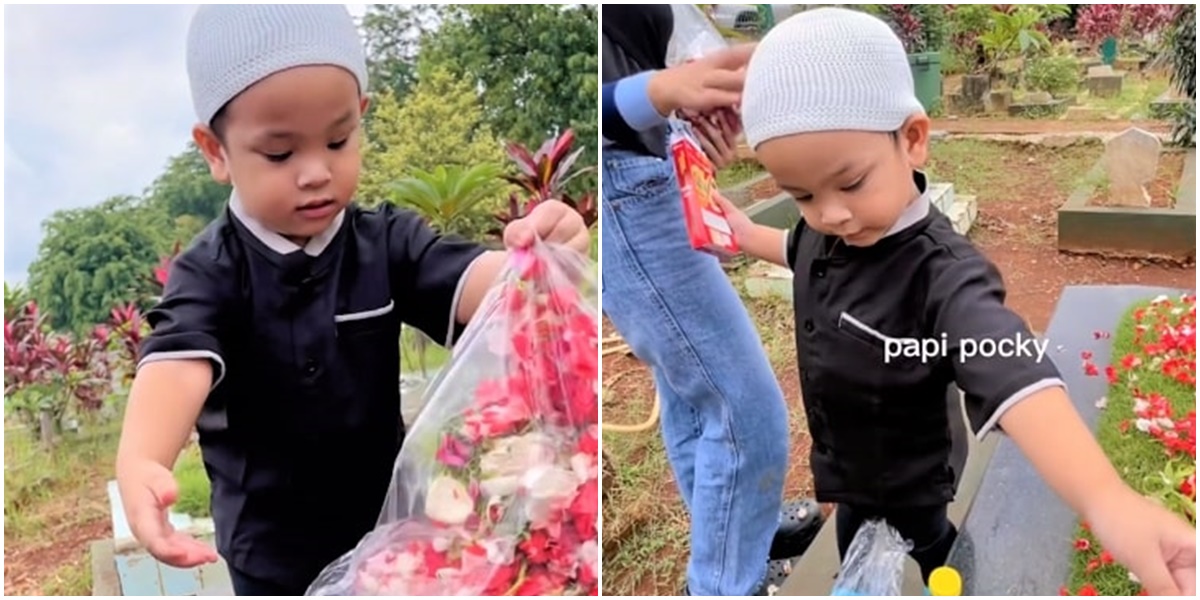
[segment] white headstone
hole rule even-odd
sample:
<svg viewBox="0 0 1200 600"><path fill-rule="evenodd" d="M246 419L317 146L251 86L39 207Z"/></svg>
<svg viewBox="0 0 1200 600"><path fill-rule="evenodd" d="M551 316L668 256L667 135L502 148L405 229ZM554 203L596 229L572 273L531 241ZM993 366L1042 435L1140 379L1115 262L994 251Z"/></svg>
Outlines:
<svg viewBox="0 0 1200 600"><path fill-rule="evenodd" d="M1135 127L1126 130L1108 142L1103 159L1106 168L1111 196L1116 205L1149 207L1150 199L1146 187L1155 177L1162 144L1156 135Z"/></svg>
<svg viewBox="0 0 1200 600"><path fill-rule="evenodd" d="M1088 68L1088 77L1111 76L1115 74L1111 65L1101 65L1099 66L1093 66Z"/></svg>

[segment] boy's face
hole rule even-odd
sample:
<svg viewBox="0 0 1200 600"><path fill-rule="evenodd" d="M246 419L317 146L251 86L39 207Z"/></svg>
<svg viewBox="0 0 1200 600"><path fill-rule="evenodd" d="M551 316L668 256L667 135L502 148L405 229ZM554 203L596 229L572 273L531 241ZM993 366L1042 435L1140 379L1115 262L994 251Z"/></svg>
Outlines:
<svg viewBox="0 0 1200 600"><path fill-rule="evenodd" d="M807 225L823 234L841 237L850 246L870 246L880 240L893 225L917 193L911 173L927 160L929 121L925 115L915 115L904 124L895 137L887 133L840 131L806 133L772 139L760 144L755 152L757 159L775 179L781 188L795 197Z"/></svg>
<svg viewBox="0 0 1200 600"><path fill-rule="evenodd" d="M223 116L215 124L220 136L209 127L198 125L192 134L210 166L214 179L234 185L247 213L270 229L296 241L305 240L327 229L355 194L361 163L360 146L360 121L369 101L359 93L357 81L349 72L334 66L302 66L278 72L252 85L226 105Z"/></svg>

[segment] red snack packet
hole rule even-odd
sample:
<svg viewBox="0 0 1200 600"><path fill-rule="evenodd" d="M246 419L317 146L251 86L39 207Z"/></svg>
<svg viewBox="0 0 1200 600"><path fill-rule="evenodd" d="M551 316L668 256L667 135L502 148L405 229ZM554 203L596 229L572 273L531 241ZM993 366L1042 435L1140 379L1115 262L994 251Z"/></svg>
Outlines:
<svg viewBox="0 0 1200 600"><path fill-rule="evenodd" d="M682 128L675 127L670 138L670 147L681 194L689 238L693 248L712 254L725 261L739 253L738 245L723 211L714 196L718 193L715 176L715 169L699 144L691 134Z"/></svg>

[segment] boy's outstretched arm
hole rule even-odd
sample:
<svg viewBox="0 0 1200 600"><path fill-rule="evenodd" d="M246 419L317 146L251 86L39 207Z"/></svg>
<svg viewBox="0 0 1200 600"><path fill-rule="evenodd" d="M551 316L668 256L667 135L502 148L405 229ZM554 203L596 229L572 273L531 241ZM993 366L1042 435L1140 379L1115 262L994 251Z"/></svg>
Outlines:
<svg viewBox="0 0 1200 600"><path fill-rule="evenodd" d="M235 278L212 260L211 239L205 238L174 261L162 301L145 316L154 331L143 341L139 363L126 408L116 463L118 484L125 512L135 537L160 561L180 568L216 561L217 555L211 547L173 530L167 520L167 511L179 494L171 471L212 389L225 374L216 330L224 293Z"/></svg>
<svg viewBox="0 0 1200 600"><path fill-rule="evenodd" d="M1000 426L1022 451L1043 478L1060 497L1089 523L1092 530L1112 556L1137 576L1150 595L1195 595L1196 532L1184 520L1132 490L1121 479L1061 387L1052 387L1037 392L1011 407L999 420Z"/></svg>
<svg viewBox="0 0 1200 600"><path fill-rule="evenodd" d="M116 467L118 485L127 519L136 538L156 559L173 566L185 568L215 561L217 557L213 548L173 529L167 521L167 512L178 496L178 488L172 473L173 466L196 421L213 383L213 369L208 360L167 360L145 364L138 371L131 389L119 444Z"/></svg>
<svg viewBox="0 0 1200 600"><path fill-rule="evenodd" d="M749 256L781 266L790 267L787 255L788 231L754 223L749 217L720 194L715 196L730 225L737 243L742 252Z"/></svg>
<svg viewBox="0 0 1200 600"><path fill-rule="evenodd" d="M997 268L976 251L959 248L938 267L938 276L928 284L927 319L933 324L931 336L944 336L949 345L948 361L953 365L956 383L963 390L973 429L981 436L997 426L1015 442L1048 485L1078 514L1089 522L1093 532L1113 557L1137 576L1151 595L1195 594L1195 530L1186 522L1133 491L1121 479L1069 399L1058 369L1044 351L1050 342L1042 339L1036 352L981 354L974 351L980 343L1026 340L1036 341L1023 320L1004 305L1005 291Z"/></svg>

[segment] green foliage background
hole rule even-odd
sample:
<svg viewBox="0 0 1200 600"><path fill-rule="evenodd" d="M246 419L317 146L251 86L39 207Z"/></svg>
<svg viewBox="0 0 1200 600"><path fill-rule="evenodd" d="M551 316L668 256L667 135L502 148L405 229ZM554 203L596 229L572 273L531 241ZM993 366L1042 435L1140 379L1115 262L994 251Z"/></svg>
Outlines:
<svg viewBox="0 0 1200 600"><path fill-rule="evenodd" d="M535 151L544 140L573 127L585 152L576 166L596 165L597 107L597 8L587 5L513 5L371 5L360 23L368 53L372 104L365 119L364 167L357 198L367 205L396 200L402 182L441 177L433 189L453 195L431 209L430 218L466 237L481 238L496 222L491 215L507 205L508 185L458 185L446 178L467 177L471 167L484 166L499 172L512 172L503 145L517 141ZM224 209L231 188L214 182L200 153L181 130L181 153L170 158L161 174L142 195L100 199L92 206L56 212L42 223L44 234L24 288L12 291L12 299L35 299L48 314L53 328L81 332L107 319L113 305L132 301L144 309L151 305L157 288L150 277L154 266L178 241L185 245ZM574 180L571 191L596 190L595 174Z"/></svg>

